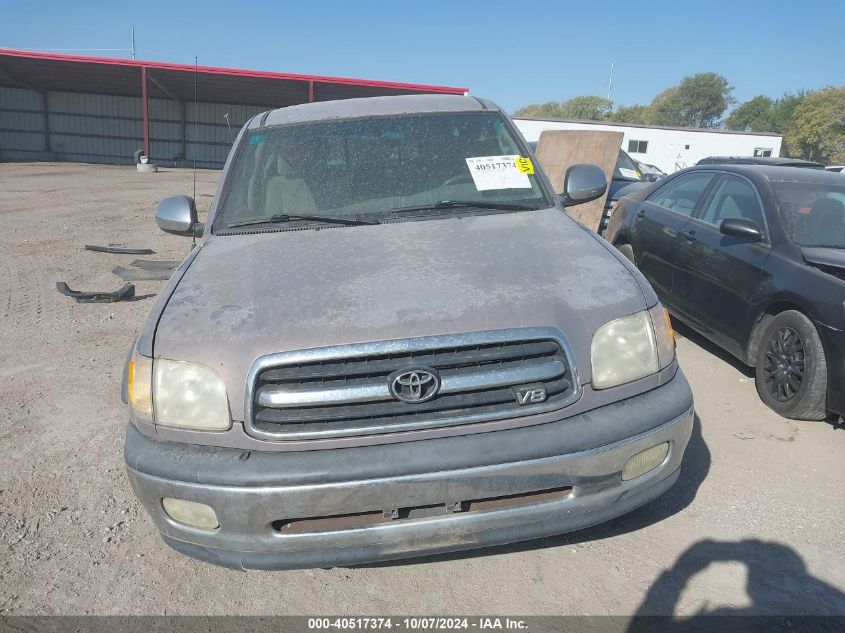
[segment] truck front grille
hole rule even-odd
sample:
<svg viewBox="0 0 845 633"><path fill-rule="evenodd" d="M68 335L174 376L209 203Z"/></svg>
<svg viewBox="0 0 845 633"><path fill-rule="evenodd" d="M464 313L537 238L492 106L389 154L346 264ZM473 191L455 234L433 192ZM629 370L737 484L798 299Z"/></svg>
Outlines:
<svg viewBox="0 0 845 633"><path fill-rule="evenodd" d="M578 386L565 341L557 330L531 328L401 340L323 348L278 354L260 358L251 370L245 420L248 433L262 438L278 440L302 440L379 434L471 423L530 414L566 406L578 396ZM436 395L427 401L408 402L398 399L390 387L392 377L420 367L439 377L440 385ZM541 401L518 402L517 392L519 388L546 391Z"/></svg>

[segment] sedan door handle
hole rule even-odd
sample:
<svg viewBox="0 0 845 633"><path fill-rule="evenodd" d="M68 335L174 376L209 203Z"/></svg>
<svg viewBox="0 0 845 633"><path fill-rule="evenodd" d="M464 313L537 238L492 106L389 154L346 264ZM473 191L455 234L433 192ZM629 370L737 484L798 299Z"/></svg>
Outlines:
<svg viewBox="0 0 845 633"><path fill-rule="evenodd" d="M695 230L689 229L688 230L684 230L682 233L683 238L687 240L688 241L692 242L696 241L695 232Z"/></svg>

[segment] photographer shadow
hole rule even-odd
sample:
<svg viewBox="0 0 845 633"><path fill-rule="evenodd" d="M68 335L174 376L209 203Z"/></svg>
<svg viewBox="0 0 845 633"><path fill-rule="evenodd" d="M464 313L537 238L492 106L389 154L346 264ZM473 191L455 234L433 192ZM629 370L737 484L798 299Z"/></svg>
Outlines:
<svg viewBox="0 0 845 633"><path fill-rule="evenodd" d="M823 625L819 630L827 630L821 618L829 617L828 625L841 624L845 611L845 594L838 589L810 575L804 562L798 553L785 544L752 539L730 542L705 539L694 544L679 557L671 568L663 572L651 586L628 627L629 633L644 631L657 631L666 632L695 630L697 624L705 630L714 622L703 618L710 616L746 616L737 619L719 618L721 623L748 627L752 622L747 616L755 616L765 619L758 621L772 631L781 631L781 625L790 627L787 617L813 616L814 620L803 624ZM716 605L711 608L702 608L685 618L667 619L678 611L683 593L696 575L706 570L712 563L738 562L745 566L747 574L745 589L750 605L737 607Z"/></svg>

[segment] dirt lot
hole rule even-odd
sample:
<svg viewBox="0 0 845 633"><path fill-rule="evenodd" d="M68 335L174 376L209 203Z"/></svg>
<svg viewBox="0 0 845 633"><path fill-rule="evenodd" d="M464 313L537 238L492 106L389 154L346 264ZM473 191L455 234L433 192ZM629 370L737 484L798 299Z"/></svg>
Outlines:
<svg viewBox="0 0 845 633"><path fill-rule="evenodd" d="M166 548L136 501L124 473L121 450L128 417L118 395L123 358L162 282L138 282L139 300L116 304L79 304L55 291L55 281L64 280L74 289L116 289L120 281L108 271L136 258L83 251L84 243L151 246L161 260L184 257L190 240L164 235L156 228L152 210L162 195L191 192L191 172L176 170L140 175L133 168L48 164L1 164L0 171L0 304L3 314L0 351L0 613L33 614L399 614L602 614L728 612L845 614L845 550L841 542L845 512L845 431L827 423L786 421L760 404L749 372L685 329L678 343L679 357L696 396L697 422L679 483L659 501L608 524L553 539L419 561L345 569L241 573L190 560ZM219 173L199 172L197 186L199 205L207 209Z"/></svg>

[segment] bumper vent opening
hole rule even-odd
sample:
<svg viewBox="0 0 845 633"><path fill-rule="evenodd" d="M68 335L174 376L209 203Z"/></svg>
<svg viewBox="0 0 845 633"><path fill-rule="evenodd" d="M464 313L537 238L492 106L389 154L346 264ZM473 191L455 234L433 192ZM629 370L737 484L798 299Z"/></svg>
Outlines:
<svg viewBox="0 0 845 633"><path fill-rule="evenodd" d="M542 490L442 504L416 506L338 515L273 521L272 526L275 531L282 534L301 534L360 529L382 524L396 523L452 514L460 515L510 509L517 507L557 501L567 498L571 493L572 487L559 487Z"/></svg>

